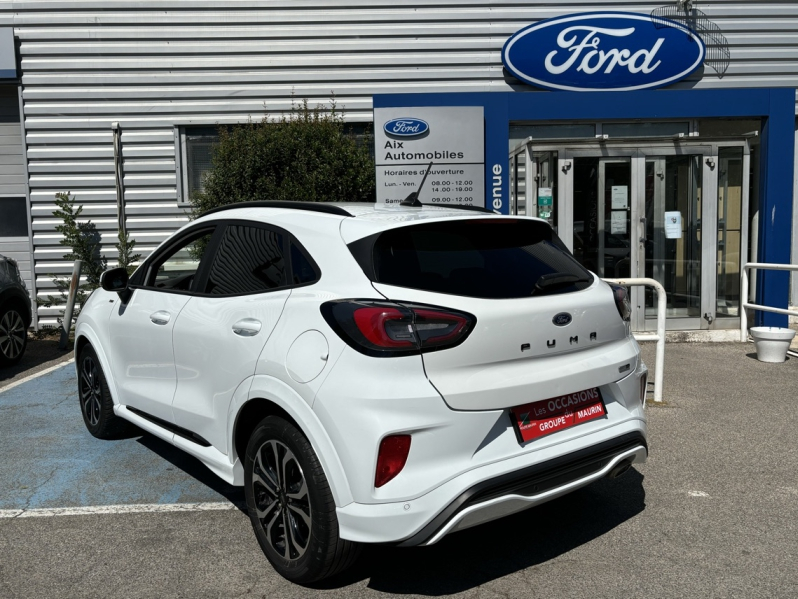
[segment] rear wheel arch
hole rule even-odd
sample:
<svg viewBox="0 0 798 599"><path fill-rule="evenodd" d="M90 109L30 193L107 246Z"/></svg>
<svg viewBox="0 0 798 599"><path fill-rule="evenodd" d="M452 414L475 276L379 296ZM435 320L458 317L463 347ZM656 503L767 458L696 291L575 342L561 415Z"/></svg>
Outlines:
<svg viewBox="0 0 798 599"><path fill-rule="evenodd" d="M0 313L12 308L19 312L25 321L26 327L29 327L32 321L32 314L30 300L28 297L21 294L13 293L6 293L0 296Z"/></svg>
<svg viewBox="0 0 798 599"><path fill-rule="evenodd" d="M259 424L268 416L278 416L296 427L308 441L319 459L328 481L337 506L341 507L352 502L353 498L343 466L331 440L314 414L303 400L298 398L309 413L304 418L294 410L278 401L262 397L253 397L243 404L236 414L232 429L231 450L234 454L230 457L233 462L237 459L243 464L249 439ZM313 420L310 424L305 420Z"/></svg>

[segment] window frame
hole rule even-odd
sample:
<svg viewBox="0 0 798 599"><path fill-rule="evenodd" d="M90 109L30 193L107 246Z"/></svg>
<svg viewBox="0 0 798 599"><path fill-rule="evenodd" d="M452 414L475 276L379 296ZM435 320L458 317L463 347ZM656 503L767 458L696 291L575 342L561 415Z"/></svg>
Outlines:
<svg viewBox="0 0 798 599"><path fill-rule="evenodd" d="M199 224L186 230L148 257L140 267L131 277L129 285L130 289L142 289L152 291L185 295L197 295L195 289L199 281L203 280L204 271L207 267L207 256L213 251L218 243L220 229L216 220ZM205 253L200 262L189 290L163 288L157 287L149 283L155 275L159 266L188 243L190 239L196 238L202 231L211 232L211 237Z"/></svg>
<svg viewBox="0 0 798 599"><path fill-rule="evenodd" d="M243 219L220 219L197 224L187 229L171 242L159 249L145 260L141 266L131 278L130 288L167 293L173 293L195 297L222 298L241 297L264 294L309 286L318 283L322 277L322 272L316 261L307 249L292 233L281 227L268 223ZM229 225L246 226L264 229L276 232L283 236L283 250L286 267L287 285L271 289L231 294L216 294L197 291L197 289L206 289L213 261L209 257L214 256ZM179 249L200 230L213 230L212 236L197 270L190 290L169 289L155 287L146 284L151 278L154 270L175 251ZM315 277L312 281L301 283L293 283L293 262L290 250L292 242L302 254L303 253L313 270Z"/></svg>

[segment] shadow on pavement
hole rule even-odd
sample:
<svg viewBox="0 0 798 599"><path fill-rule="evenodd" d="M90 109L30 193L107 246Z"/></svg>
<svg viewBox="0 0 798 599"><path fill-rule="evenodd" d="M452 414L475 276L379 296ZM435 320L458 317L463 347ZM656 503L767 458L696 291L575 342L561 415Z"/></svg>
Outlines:
<svg viewBox="0 0 798 599"><path fill-rule="evenodd" d="M0 385L13 382L13 379L22 378L68 359L73 355L71 348L63 351L58 348L58 338L36 339L29 337L27 347L20 361L12 366L0 368Z"/></svg>
<svg viewBox="0 0 798 599"><path fill-rule="evenodd" d="M746 353L746 357L758 361L757 352L752 352L754 353ZM784 362L788 362L792 359L788 354ZM774 362L773 364L780 364L775 362ZM767 364L767 361L762 363Z"/></svg>
<svg viewBox="0 0 798 599"><path fill-rule="evenodd" d="M218 493L235 505L242 512L247 513L246 508L243 487L236 487L225 482L194 457L172 445L154 436L139 429L140 437L137 442L160 457L214 491Z"/></svg>
<svg viewBox="0 0 798 599"><path fill-rule="evenodd" d="M429 547L405 548L375 547L368 550L352 570L330 579L317 588L338 588L369 578L368 588L388 593L440 596L463 592L516 572L545 563L601 536L645 510L645 494L642 475L633 469L617 480L604 479L569 495L518 514L450 535L437 544Z"/></svg>

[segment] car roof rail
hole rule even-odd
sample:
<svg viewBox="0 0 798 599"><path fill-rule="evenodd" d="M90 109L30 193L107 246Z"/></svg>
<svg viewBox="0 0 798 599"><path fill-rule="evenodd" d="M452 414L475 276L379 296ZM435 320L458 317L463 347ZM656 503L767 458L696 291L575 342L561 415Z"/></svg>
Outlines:
<svg viewBox="0 0 798 599"><path fill-rule="evenodd" d="M202 213L202 217L212 214L238 208L276 208L300 210L316 212L348 217L353 215L340 206L321 202L283 201L249 201L247 202L239 202L217 207Z"/></svg>

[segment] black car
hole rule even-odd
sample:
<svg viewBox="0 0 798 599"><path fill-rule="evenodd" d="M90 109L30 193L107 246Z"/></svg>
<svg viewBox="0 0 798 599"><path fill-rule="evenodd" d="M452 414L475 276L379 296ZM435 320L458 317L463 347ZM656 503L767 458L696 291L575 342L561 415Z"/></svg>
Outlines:
<svg viewBox="0 0 798 599"><path fill-rule="evenodd" d="M32 314L30 297L15 261L0 255L0 367L12 365L19 361L24 353L27 342L27 330L31 322Z"/></svg>

